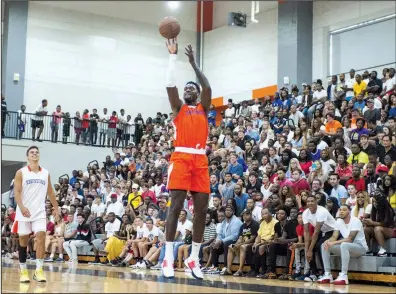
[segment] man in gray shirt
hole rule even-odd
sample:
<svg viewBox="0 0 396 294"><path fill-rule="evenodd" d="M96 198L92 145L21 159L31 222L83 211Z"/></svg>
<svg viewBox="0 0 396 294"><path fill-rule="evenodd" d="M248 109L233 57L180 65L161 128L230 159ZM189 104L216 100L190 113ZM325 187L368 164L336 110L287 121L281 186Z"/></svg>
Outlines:
<svg viewBox="0 0 396 294"><path fill-rule="evenodd" d="M224 178L225 182L224 184L219 186L219 192L222 197L222 199L223 207L226 203L226 201L234 196L234 188L235 184L232 180L232 174L227 172Z"/></svg>

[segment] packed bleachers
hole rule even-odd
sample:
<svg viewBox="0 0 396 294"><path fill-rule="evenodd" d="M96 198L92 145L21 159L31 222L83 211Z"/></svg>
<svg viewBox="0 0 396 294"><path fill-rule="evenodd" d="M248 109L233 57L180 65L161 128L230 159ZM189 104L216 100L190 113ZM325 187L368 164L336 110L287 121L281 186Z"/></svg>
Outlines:
<svg viewBox="0 0 396 294"><path fill-rule="evenodd" d="M238 275L274 279L315 281L324 277L320 247L309 264L304 262L304 236L297 228L307 224L304 213L315 205L324 209L337 221L343 220L342 208L347 203L350 217L358 218L368 250L364 255L350 258L349 271L380 274L395 273L396 239L395 222L396 200L396 90L395 69L384 69L382 78L378 77L376 72L357 74L352 70L349 74L335 75L325 88L320 79L309 85L282 87L273 96L237 104L230 100L226 109L221 114L213 106L208 114L210 133L206 148L210 164L211 192L204 241L201 256L201 265L205 274ZM122 110L111 114L84 111L82 117L78 111L75 116L62 113L60 106L52 113L47 110L45 100L30 114L22 106L20 111L6 116L7 110L2 103L2 135L19 139L82 144L103 147L112 147L107 158L90 163L86 171L72 171L70 177L62 177L54 187L62 218L54 219L51 202L46 203L49 233L46 244L48 255L46 262L65 261L76 233L77 215L82 213L91 233L90 243L78 248L78 259L93 264L159 269L164 256L164 230L171 202L166 185L170 157L173 151L171 115L157 113L156 117L145 120L139 115L134 120ZM185 270L181 260L187 256L191 246L192 220L194 216L192 197L188 194L179 222L175 243L176 268L181 271ZM14 208L10 207L2 210L2 241L7 249L2 253L8 258L18 258L18 236L10 232L15 215ZM330 259L331 269L342 272L341 258L333 254ZM221 228L230 221L240 232L232 236ZM35 243L33 235L29 245L30 261L35 259ZM308 204L313 195L316 200L316 204ZM247 254L240 260L241 250ZM273 233L264 233L266 227Z"/></svg>

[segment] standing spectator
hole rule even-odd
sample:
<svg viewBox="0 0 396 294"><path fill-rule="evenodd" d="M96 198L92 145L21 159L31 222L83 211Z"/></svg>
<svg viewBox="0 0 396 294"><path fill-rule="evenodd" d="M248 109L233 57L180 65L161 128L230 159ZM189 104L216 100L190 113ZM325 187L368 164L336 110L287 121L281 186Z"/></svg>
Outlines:
<svg viewBox="0 0 396 294"><path fill-rule="evenodd" d="M73 119L74 119L74 123L75 137L75 141L76 145L79 145L80 141L80 139L82 131L82 119L79 111L77 111Z"/></svg>
<svg viewBox="0 0 396 294"><path fill-rule="evenodd" d="M343 204L340 208L339 213L339 218L336 223L336 228L333 233L333 236L323 243L321 247L321 251L324 265L324 274L322 278L317 281L322 284L328 283L332 283L336 285L345 285L349 284L347 272L349 267L350 257L359 257L364 255L368 249L364 233L362 222L357 218L351 215L351 208L347 205ZM330 253L341 257L341 271L337 279L333 283L333 278L331 274L330 257ZM342 238L339 237L341 233Z"/></svg>
<svg viewBox="0 0 396 294"><path fill-rule="evenodd" d="M32 140L42 142L40 138L41 135L43 131L44 125L44 117L48 112L47 107L48 103L46 99L44 99L41 104L37 106L35 110L35 114L36 114L32 120ZM36 138L36 128L40 128Z"/></svg>
<svg viewBox="0 0 396 294"><path fill-rule="evenodd" d="M120 110L120 115L118 116L116 140L115 146L119 147L121 142L122 147L124 147L123 134L124 136L124 125L126 121L126 119L125 110L123 109Z"/></svg>
<svg viewBox="0 0 396 294"><path fill-rule="evenodd" d="M3 139L5 137L4 128L5 128L6 116L9 116L9 114L7 110L7 104L5 100L5 98L2 94L1 98L2 102L1 100L1 135Z"/></svg>
<svg viewBox="0 0 396 294"><path fill-rule="evenodd" d="M26 107L25 105L21 105L20 110L18 110L18 131L19 131L18 135L18 139L20 139L22 138L22 134L25 132L27 121L27 117L25 113L26 109Z"/></svg>
<svg viewBox="0 0 396 294"><path fill-rule="evenodd" d="M51 142L53 143L57 143L58 136L59 130L59 126L61 123L63 112L61 111L61 107L59 104L56 108L56 112L55 110L52 115L51 128Z"/></svg>
<svg viewBox="0 0 396 294"><path fill-rule="evenodd" d="M62 138L62 142L63 144L67 144L68 137L70 136L70 132L71 122L70 113L68 112L67 111L63 119L63 126L62 133L63 137Z"/></svg>
<svg viewBox="0 0 396 294"><path fill-rule="evenodd" d="M82 122L82 143L86 145L88 145L88 134L89 130L90 120L89 110L87 109L85 109L83 113Z"/></svg>
<svg viewBox="0 0 396 294"><path fill-rule="evenodd" d="M143 135L144 121L144 120L142 117L141 113L138 113L137 117L134 119L135 127L135 143L136 145L140 144L141 139Z"/></svg>
<svg viewBox="0 0 396 294"><path fill-rule="evenodd" d="M97 142L98 126L99 116L97 113L97 109L93 109L92 115L91 113L90 115L89 134L90 139L90 143L93 147L94 146L98 143Z"/></svg>
<svg viewBox="0 0 396 294"><path fill-rule="evenodd" d="M215 106L212 104L211 103L210 110L208 113L208 121L209 125L214 126L216 126L216 117L217 113L215 109Z"/></svg>
<svg viewBox="0 0 396 294"><path fill-rule="evenodd" d="M110 115L106 112L108 112L107 108L104 108L103 110L103 114L101 115L99 120L100 124L99 137L99 146L104 147L105 147L106 137L106 136L108 133L108 122L110 118ZM102 139L103 136L103 141Z"/></svg>
<svg viewBox="0 0 396 294"><path fill-rule="evenodd" d="M111 141L111 146L113 149L116 145L117 128L116 128L118 120L116 111L113 111L112 114L108 120L108 134L107 147L110 148L110 139Z"/></svg>
<svg viewBox="0 0 396 294"><path fill-rule="evenodd" d="M134 127L135 127L132 120L131 119L131 115L127 115L127 118L124 127L124 135L123 140L124 138L124 145L122 146L128 146L129 142L131 138L131 136L134 132Z"/></svg>

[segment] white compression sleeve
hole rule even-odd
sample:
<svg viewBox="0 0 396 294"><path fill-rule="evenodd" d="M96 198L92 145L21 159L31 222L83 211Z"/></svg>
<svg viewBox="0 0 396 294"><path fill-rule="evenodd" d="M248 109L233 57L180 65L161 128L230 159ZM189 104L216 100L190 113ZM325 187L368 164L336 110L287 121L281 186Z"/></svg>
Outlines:
<svg viewBox="0 0 396 294"><path fill-rule="evenodd" d="M175 54L170 54L169 57L169 62L166 77L166 87L175 87L176 85L176 81L175 74L177 55Z"/></svg>

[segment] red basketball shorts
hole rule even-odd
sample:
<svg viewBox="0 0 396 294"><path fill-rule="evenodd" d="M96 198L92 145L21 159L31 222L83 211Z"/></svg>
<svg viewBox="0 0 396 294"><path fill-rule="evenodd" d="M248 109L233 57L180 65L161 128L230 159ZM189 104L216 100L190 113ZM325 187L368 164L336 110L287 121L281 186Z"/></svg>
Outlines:
<svg viewBox="0 0 396 294"><path fill-rule="evenodd" d="M208 166L208 159L206 155L200 154L193 154L177 152L174 152L171 157L169 166L168 171L168 177L167 190L184 190L194 192L206 193L209 194L210 192L210 180Z"/></svg>

